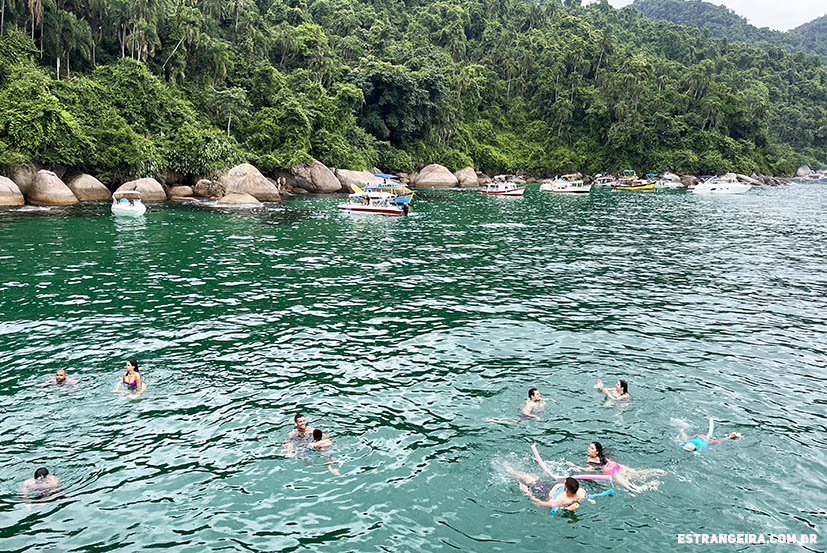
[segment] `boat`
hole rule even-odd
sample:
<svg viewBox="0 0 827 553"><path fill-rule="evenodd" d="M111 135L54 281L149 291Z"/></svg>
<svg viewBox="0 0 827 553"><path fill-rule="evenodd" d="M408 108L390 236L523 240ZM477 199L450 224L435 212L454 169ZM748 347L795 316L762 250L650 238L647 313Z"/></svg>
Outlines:
<svg viewBox="0 0 827 553"><path fill-rule="evenodd" d="M409 204L414 196L414 192L401 183L395 182L401 178L396 175L377 173L373 176L384 179L382 184L370 184L365 187L365 191L370 192L384 192L389 193L395 196L393 202L399 204Z"/></svg>
<svg viewBox="0 0 827 553"><path fill-rule="evenodd" d="M142 216L146 211L146 207L141 200L141 193L135 190L115 192L112 196L113 201L111 205L111 211L114 217L131 217L133 218Z"/></svg>
<svg viewBox="0 0 827 553"><path fill-rule="evenodd" d="M654 183L637 177L635 171L627 169L628 170L624 170L624 175L615 183L611 185L612 190L633 191L649 191L654 189Z"/></svg>
<svg viewBox="0 0 827 553"><path fill-rule="evenodd" d="M576 194L589 193L591 189L591 184L585 184L579 174L567 174L549 183L544 183L540 188L541 191L548 191L556 193L563 193Z"/></svg>
<svg viewBox="0 0 827 553"><path fill-rule="evenodd" d="M813 183L827 183L827 171L813 171L803 179L806 181Z"/></svg>
<svg viewBox="0 0 827 553"><path fill-rule="evenodd" d="M600 187L611 187L616 181L615 177L611 175L606 175L598 174L592 183L593 186Z"/></svg>
<svg viewBox="0 0 827 553"><path fill-rule="evenodd" d="M729 178L721 177L712 177L697 185L692 191L695 194L739 194L744 193L751 189L752 185L740 182L733 177Z"/></svg>
<svg viewBox="0 0 827 553"><path fill-rule="evenodd" d="M655 182L654 188L657 190L671 189L675 189L686 188L680 181L676 182L671 179L667 177L664 177L659 180Z"/></svg>
<svg viewBox="0 0 827 553"><path fill-rule="evenodd" d="M395 202L395 195L385 192L372 192L360 191L349 195L347 202L336 206L341 210L354 214L404 215L407 215L410 209L407 203L400 204Z"/></svg>
<svg viewBox="0 0 827 553"><path fill-rule="evenodd" d="M513 182L495 180L485 185L484 185L480 192L485 195L517 197L523 197L527 185L519 186Z"/></svg>

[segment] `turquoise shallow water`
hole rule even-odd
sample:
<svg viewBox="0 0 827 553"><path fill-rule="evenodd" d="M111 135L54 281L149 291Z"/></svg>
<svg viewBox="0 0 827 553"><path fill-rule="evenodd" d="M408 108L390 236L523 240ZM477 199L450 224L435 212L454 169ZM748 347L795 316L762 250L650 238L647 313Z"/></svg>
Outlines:
<svg viewBox="0 0 827 553"><path fill-rule="evenodd" d="M418 192L410 218L353 218L335 212L336 198L293 199L284 206L244 215L174 204L152 206L143 221L115 222L104 205L42 211L0 211L0 551L7 551L377 551L586 551L600 549L655 551L677 546L677 533L816 533L817 546L766 546L763 550L824 550L827 542L827 370L827 186L801 185L755 191L735 197L594 192L586 199L545 195L533 186L522 199L494 198L459 190ZM583 460L589 440L599 439L623 465L667 470L657 489L632 495L627 490L556 518L533 506L503 474L503 461L539 474L528 447L535 442L551 465ZM344 465L340 477L332 476L318 457L285 460L277 453L297 409L333 437ZM741 431L745 437L694 456L679 450L678 428L703 433L708 415L716 417L718 432ZM20 484L42 464L62 479L62 496L27 508L19 496ZM512 418L531 385L555 400L537 420L522 425L486 422L487 418ZM137 357L149 388L134 401L111 392L127 357ZM624 406L606 405L592 385L598 379L628 378L633 400ZM81 382L73 392L41 386L60 367ZM312 208L331 214L326 220L311 218ZM756 546L726 546L720 550L749 550Z"/></svg>

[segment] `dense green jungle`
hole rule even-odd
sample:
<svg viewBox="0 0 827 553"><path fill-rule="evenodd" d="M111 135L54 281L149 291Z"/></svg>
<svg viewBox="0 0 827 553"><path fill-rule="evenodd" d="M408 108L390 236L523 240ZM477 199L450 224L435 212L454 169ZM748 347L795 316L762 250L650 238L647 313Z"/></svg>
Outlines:
<svg viewBox="0 0 827 553"><path fill-rule="evenodd" d="M742 44L704 30L650 19L633 6L615 10L605 0L584 6L579 1L477 0L0 0L0 165L8 170L26 163L89 172L111 185L130 178L175 172L186 175L211 174L239 161L249 161L269 174L316 159L331 167L406 172L430 163L540 176L567 171L668 170L698 174L724 172L790 174L801 164L822 168L827 162L827 68L817 53L789 53L779 46Z"/></svg>

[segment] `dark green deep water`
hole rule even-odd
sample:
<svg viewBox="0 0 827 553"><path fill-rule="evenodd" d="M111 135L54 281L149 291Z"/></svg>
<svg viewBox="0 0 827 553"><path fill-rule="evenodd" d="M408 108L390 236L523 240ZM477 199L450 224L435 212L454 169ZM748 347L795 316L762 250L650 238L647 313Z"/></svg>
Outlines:
<svg viewBox="0 0 827 553"><path fill-rule="evenodd" d="M554 197L530 188L524 199L489 198L467 191L418 191L410 218L353 218L335 212L336 198L294 200L276 208L245 215L175 204L152 206L143 221L114 221L106 204L42 211L0 211L0 551L132 551L157 548L178 551L574 551L755 550L756 546L678 546L677 533L817 533L816 552L827 546L827 186L790 185L732 197L594 192L588 198ZM503 476L502 461L539 473L528 447L536 442L551 465L584 460L586 446L598 438L623 465L666 469L659 488L634 495L624 491L563 517L535 507ZM338 478L328 473L320 458L285 459L276 454L297 409L333 436L344 465ZM705 432L707 415L716 417L718 432L740 431L745 437L694 456L679 450L678 427ZM20 484L42 464L62 479L62 496L26 507L19 495ZM531 385L556 400L537 421L515 426L485 421L513 416ZM136 400L112 392L127 357L137 357L149 388ZM608 406L592 387L597 378L628 378L633 400L626 406ZM74 392L41 386L60 367L81 381ZM799 545L767 546L758 550L807 551ZM309 217L312 208L331 214L326 220Z"/></svg>

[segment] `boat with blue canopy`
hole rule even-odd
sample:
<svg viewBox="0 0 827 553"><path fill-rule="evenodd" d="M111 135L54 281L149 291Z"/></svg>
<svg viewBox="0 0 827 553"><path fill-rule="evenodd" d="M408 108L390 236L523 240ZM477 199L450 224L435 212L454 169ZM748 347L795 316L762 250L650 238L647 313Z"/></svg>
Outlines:
<svg viewBox="0 0 827 553"><path fill-rule="evenodd" d="M383 184L370 184L365 187L365 192L370 193L387 193L393 196L393 203L400 204L409 204L413 198L414 192L399 182L400 177L396 175L381 173L377 173L373 176L383 179Z"/></svg>

